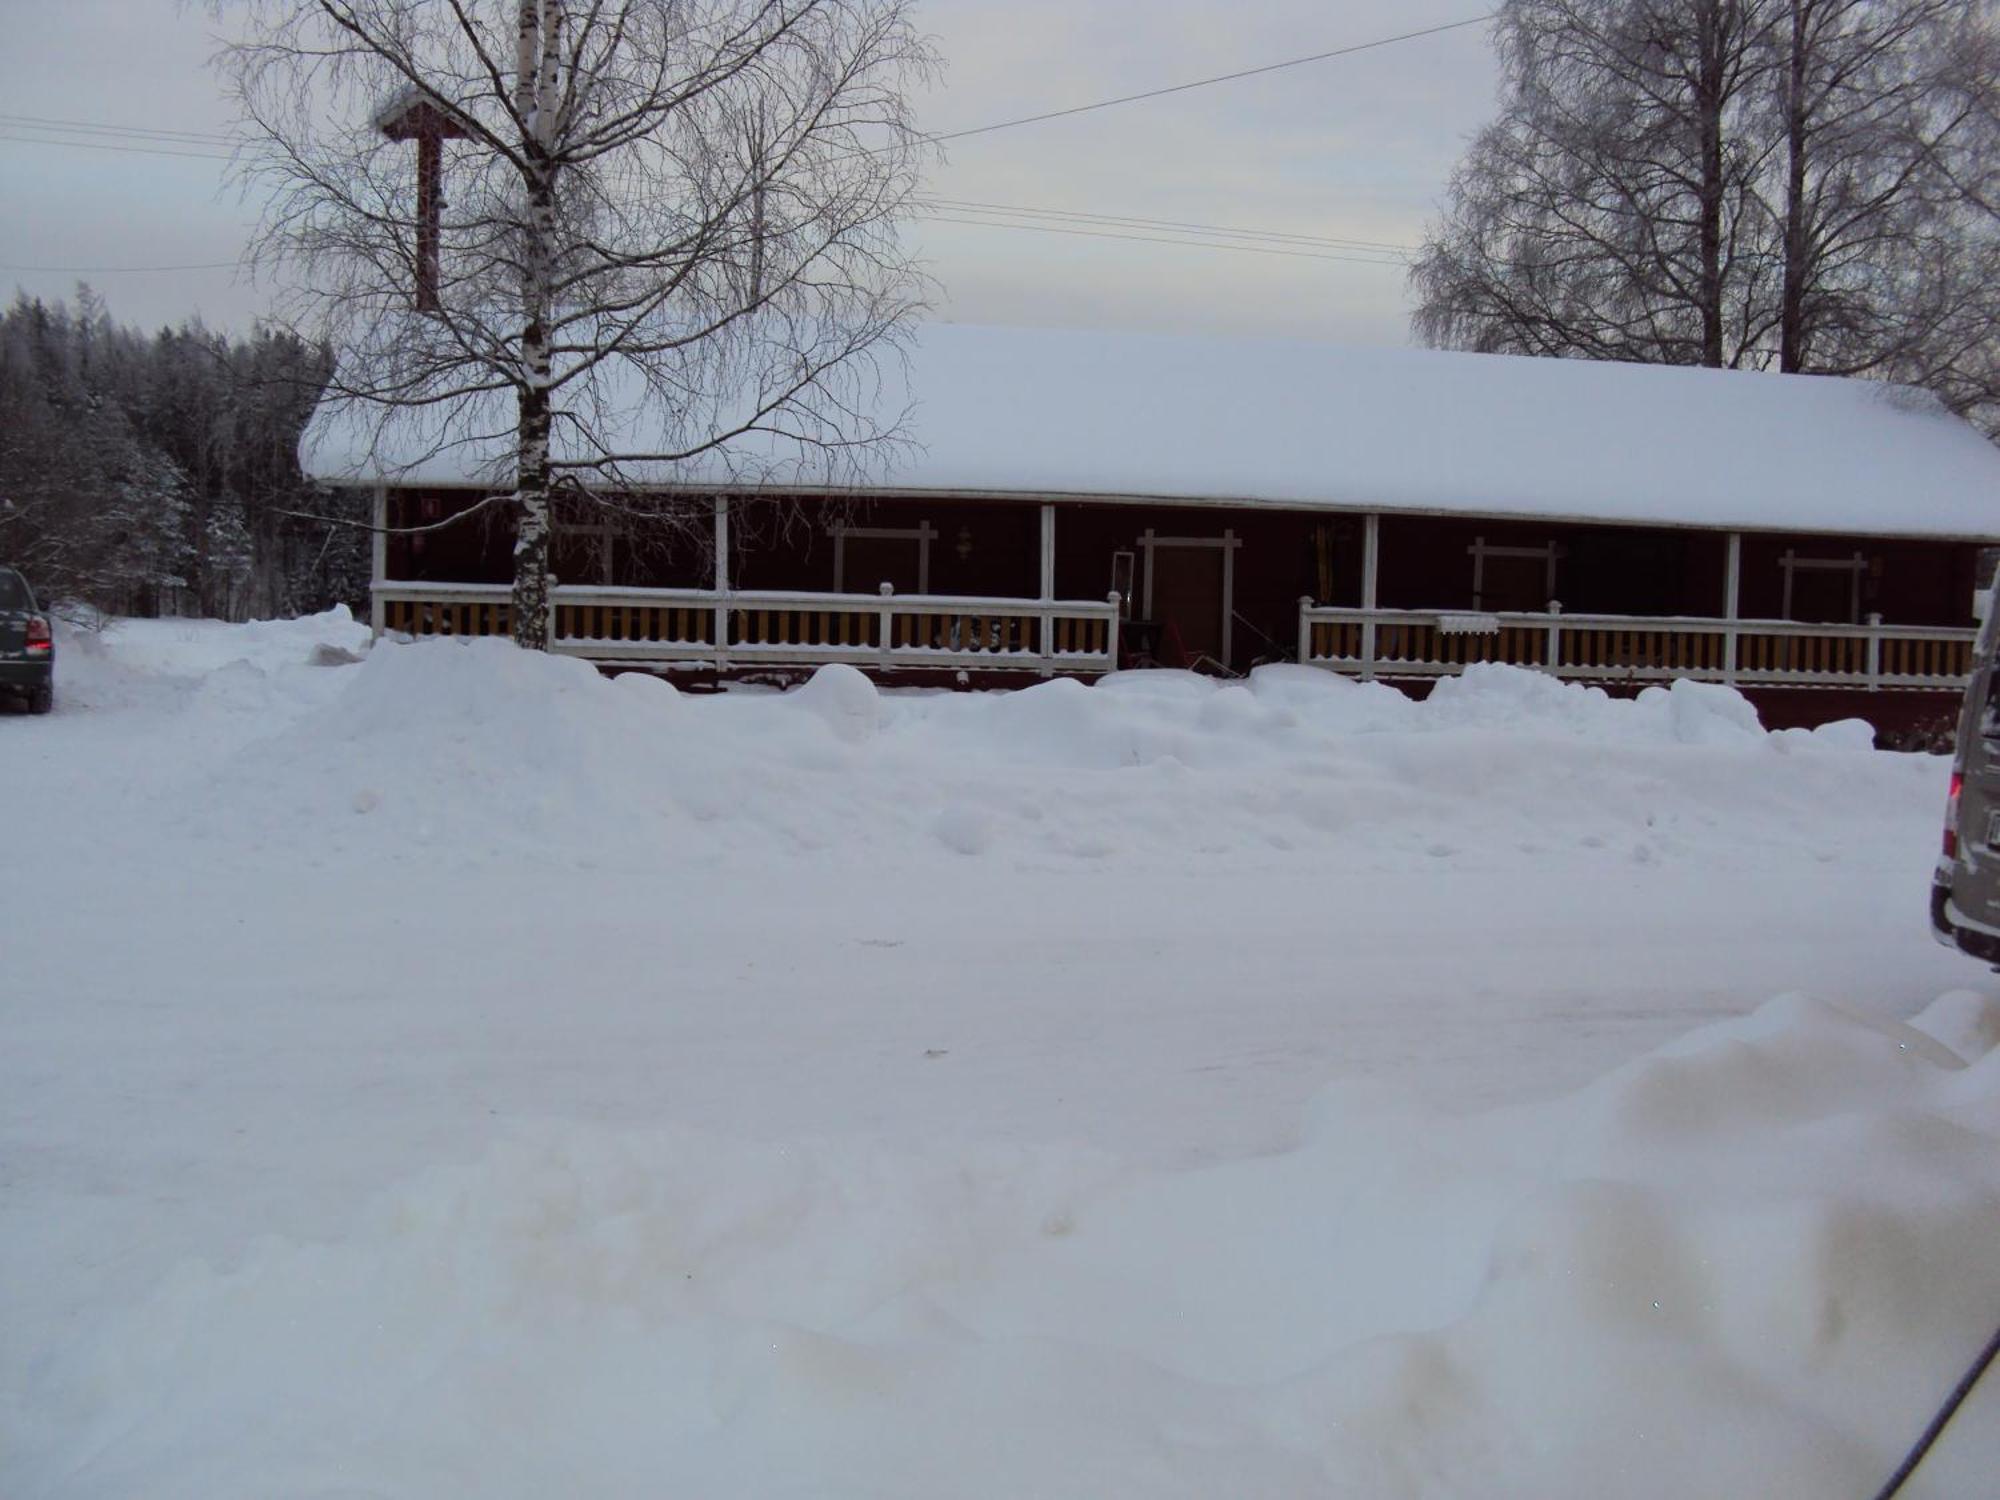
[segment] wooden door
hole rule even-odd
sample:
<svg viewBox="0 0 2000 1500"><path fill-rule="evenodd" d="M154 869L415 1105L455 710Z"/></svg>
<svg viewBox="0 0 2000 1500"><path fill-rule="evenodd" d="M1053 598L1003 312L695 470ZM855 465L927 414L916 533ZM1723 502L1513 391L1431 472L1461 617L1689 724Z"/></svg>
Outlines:
<svg viewBox="0 0 2000 1500"><path fill-rule="evenodd" d="M1227 666L1224 656L1224 576L1228 555L1224 546L1155 544L1151 551L1150 597L1152 618L1161 628L1159 658L1163 665L1197 666L1207 660Z"/></svg>

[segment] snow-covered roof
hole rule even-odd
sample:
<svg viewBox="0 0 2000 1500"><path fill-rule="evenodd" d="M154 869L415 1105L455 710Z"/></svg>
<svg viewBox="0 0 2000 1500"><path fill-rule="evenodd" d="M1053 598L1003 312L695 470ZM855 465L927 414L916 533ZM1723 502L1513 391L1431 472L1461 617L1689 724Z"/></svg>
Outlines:
<svg viewBox="0 0 2000 1500"><path fill-rule="evenodd" d="M1857 380L1410 350L1351 348L1309 341L930 325L911 356L908 392L896 378L881 397L890 414L913 402L915 448L880 466L879 491L1172 500L1288 508L1373 510L1923 537L2000 538L2000 450L1921 392ZM302 448L307 471L321 480L440 484L488 481L505 453L494 445L437 452L412 433L369 455L366 423L337 415L316 420ZM733 471L713 460L644 475L649 482L706 485L726 482Z"/></svg>

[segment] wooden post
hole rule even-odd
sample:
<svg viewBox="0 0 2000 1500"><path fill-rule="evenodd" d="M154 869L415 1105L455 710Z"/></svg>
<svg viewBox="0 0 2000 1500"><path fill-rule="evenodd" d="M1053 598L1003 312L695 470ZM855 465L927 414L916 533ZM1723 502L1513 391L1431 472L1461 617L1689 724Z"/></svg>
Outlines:
<svg viewBox="0 0 2000 1500"><path fill-rule="evenodd" d="M727 496L717 495L713 503L715 557L715 588L717 596L714 612L714 663L719 670L727 665L730 579L729 559L730 551L730 526L729 503Z"/></svg>
<svg viewBox="0 0 2000 1500"><path fill-rule="evenodd" d="M1738 634L1734 624L1740 617L1741 536L1738 531L1728 535L1725 589L1725 617L1729 624L1725 634L1724 665L1724 682L1732 684L1736 681L1738 663Z"/></svg>
<svg viewBox="0 0 2000 1500"><path fill-rule="evenodd" d="M1300 664L1310 664L1312 658L1311 645L1311 626L1308 616L1313 603L1312 595L1301 595L1299 601L1297 658Z"/></svg>
<svg viewBox="0 0 2000 1500"><path fill-rule="evenodd" d="M386 485L378 484L374 492L372 510L374 530L371 539L371 631L378 639L384 631L386 606L381 596L381 587L387 581L388 497Z"/></svg>
<svg viewBox="0 0 2000 1500"><path fill-rule="evenodd" d="M1223 669L1233 671L1234 569L1234 557L1237 544L1233 529L1225 529L1223 536L1223 583L1221 648Z"/></svg>
<svg viewBox="0 0 2000 1500"><path fill-rule="evenodd" d="M1365 517L1362 589L1362 606L1366 614L1362 629L1362 680L1371 680L1375 677L1376 627L1374 612L1377 608L1379 564L1379 513L1371 512Z"/></svg>
<svg viewBox="0 0 2000 1500"><path fill-rule="evenodd" d="M1562 607L1559 600L1551 599L1548 608L1550 619L1548 624L1545 654L1545 669L1552 675L1560 676L1562 627L1561 620Z"/></svg>
<svg viewBox="0 0 2000 1500"><path fill-rule="evenodd" d="M418 312L436 312L439 306L441 213L442 136L437 128L424 128L417 138L418 156L418 198L416 291L415 304Z"/></svg>
<svg viewBox="0 0 2000 1500"><path fill-rule="evenodd" d="M884 669L890 668L893 636L894 602L894 587L891 582L883 581L877 586L881 602L878 612L879 624L879 664Z"/></svg>
<svg viewBox="0 0 2000 1500"><path fill-rule="evenodd" d="M1867 617L1869 632L1867 644L1867 686L1869 691L1877 691L1880 687L1882 632L1883 616L1878 612L1871 612Z"/></svg>
<svg viewBox="0 0 2000 1500"><path fill-rule="evenodd" d="M435 313L439 308L441 268L442 143L448 139L467 139L470 134L461 117L430 95L408 89L375 117L377 126L388 139L399 142L414 140L417 145L417 199L415 222L414 308L420 313Z"/></svg>

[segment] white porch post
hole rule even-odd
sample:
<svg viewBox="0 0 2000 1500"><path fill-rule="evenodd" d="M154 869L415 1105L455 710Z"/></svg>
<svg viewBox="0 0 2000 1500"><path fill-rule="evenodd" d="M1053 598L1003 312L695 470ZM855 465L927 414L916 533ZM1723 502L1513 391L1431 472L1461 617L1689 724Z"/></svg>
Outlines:
<svg viewBox="0 0 2000 1500"><path fill-rule="evenodd" d="M727 496L717 495L713 502L715 554L715 586L717 600L714 611L714 662L719 669L727 665L729 610L727 600L730 588L729 570L730 536L729 502Z"/></svg>
<svg viewBox="0 0 2000 1500"><path fill-rule="evenodd" d="M372 634L379 639L385 628L385 603L381 596L381 587L387 580L388 502L386 485L378 484L374 491L372 507L371 570L372 579L370 608Z"/></svg>
<svg viewBox="0 0 2000 1500"><path fill-rule="evenodd" d="M1362 607L1366 614L1362 629L1362 679L1371 680L1375 675L1376 641L1376 623L1374 616L1378 599L1379 550L1379 513L1371 512L1366 515L1364 529L1362 596Z"/></svg>
<svg viewBox="0 0 2000 1500"><path fill-rule="evenodd" d="M1738 658L1738 639L1735 623L1740 617L1741 536L1738 531L1728 534L1725 589L1725 618L1730 623L1725 633L1724 681L1732 684L1736 681Z"/></svg>
<svg viewBox="0 0 2000 1500"><path fill-rule="evenodd" d="M1039 597L1042 607L1039 619L1039 640L1042 676L1052 675L1054 667L1053 615L1050 607L1055 599L1055 505L1045 502L1040 508L1040 544Z"/></svg>

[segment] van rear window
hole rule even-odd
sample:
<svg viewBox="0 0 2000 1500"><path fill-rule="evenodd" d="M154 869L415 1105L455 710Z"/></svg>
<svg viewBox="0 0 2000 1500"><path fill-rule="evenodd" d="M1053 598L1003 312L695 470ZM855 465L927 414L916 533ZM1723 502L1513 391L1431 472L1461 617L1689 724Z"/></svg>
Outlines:
<svg viewBox="0 0 2000 1500"><path fill-rule="evenodd" d="M33 608L32 597L20 576L10 570L0 569L0 610L24 610Z"/></svg>

